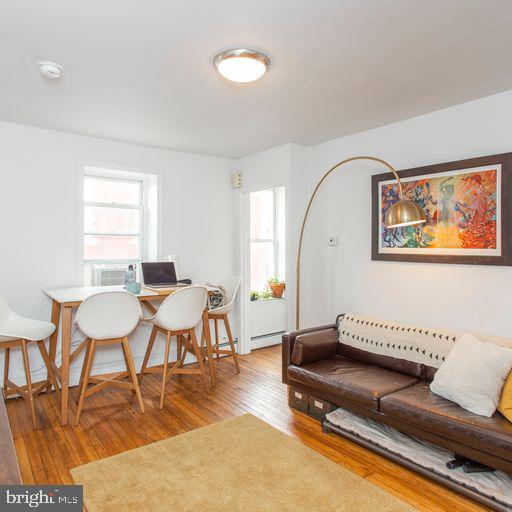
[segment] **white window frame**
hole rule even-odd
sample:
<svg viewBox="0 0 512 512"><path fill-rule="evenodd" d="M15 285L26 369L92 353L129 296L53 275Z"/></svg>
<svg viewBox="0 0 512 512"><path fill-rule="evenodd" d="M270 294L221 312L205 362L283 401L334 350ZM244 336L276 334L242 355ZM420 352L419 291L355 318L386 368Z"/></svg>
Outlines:
<svg viewBox="0 0 512 512"><path fill-rule="evenodd" d="M77 253L77 282L89 287L92 283L92 269L94 264L101 264L111 266L126 266L130 263L136 263L138 278L141 279L141 261L157 261L161 251L161 220L162 216L161 205L161 192L160 188L161 178L160 173L135 168L129 165L120 165L97 161L82 161L78 168L79 185L77 197L77 216L80 221L77 231L77 244L79 249ZM136 181L142 183L142 209L140 231L141 235L139 240L142 250L140 254L140 259L110 259L86 260L84 252L85 247L84 230L84 181L85 177L90 177L102 179L112 179L122 181ZM125 205L131 207L137 205Z"/></svg>
<svg viewBox="0 0 512 512"><path fill-rule="evenodd" d="M273 238L251 238L249 233L249 256L251 253L251 248L253 243L267 243L271 242L273 245L274 274L271 278L278 277L280 280L282 276L278 276L279 270L279 249L280 251L278 235L278 213L279 209L278 200L277 187L253 191L254 192L271 191L273 195L273 217L272 221L273 233ZM250 215L250 195L252 191L249 195L249 217Z"/></svg>
<svg viewBox="0 0 512 512"><path fill-rule="evenodd" d="M95 233L86 231L82 224L82 252L84 249L85 237L89 235L94 236L138 236L139 240L139 259L90 259L83 256L83 263L91 265L98 264L135 263L139 266L144 258L144 233L145 229L144 214L146 200L145 199L145 193L144 180L130 177L113 177L99 172L95 173L89 170L84 172L83 177L84 183L87 178L95 178L104 181L109 181L127 183L137 183L140 188L139 204L135 205L118 203L94 202L85 201L82 197L82 206L84 213L87 206L107 208L130 209L139 211L139 233L125 233L107 232Z"/></svg>

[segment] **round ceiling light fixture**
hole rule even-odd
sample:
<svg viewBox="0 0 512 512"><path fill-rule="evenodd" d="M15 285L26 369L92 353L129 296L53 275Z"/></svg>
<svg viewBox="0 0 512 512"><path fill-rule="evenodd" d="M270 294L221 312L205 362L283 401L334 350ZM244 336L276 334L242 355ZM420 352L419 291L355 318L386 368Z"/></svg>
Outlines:
<svg viewBox="0 0 512 512"><path fill-rule="evenodd" d="M262 77L266 72L270 65L270 59L262 53L254 50L243 48L237 48L224 51L218 54L214 59L214 63L215 67L222 76L229 80L241 83L245 83L254 81Z"/></svg>
<svg viewBox="0 0 512 512"><path fill-rule="evenodd" d="M51 61L43 60L38 62L39 69L43 77L53 80L58 80L61 76L63 71L63 67L61 64Z"/></svg>

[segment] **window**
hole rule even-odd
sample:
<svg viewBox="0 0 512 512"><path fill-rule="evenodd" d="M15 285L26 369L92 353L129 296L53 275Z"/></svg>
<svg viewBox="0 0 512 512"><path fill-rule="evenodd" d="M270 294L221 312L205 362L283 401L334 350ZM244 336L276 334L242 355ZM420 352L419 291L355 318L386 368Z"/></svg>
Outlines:
<svg viewBox="0 0 512 512"><path fill-rule="evenodd" d="M284 186L274 189L257 191L250 194L250 251L251 273L251 290L260 292L266 289L269 278L285 279L284 270Z"/></svg>
<svg viewBox="0 0 512 512"><path fill-rule="evenodd" d="M147 203L152 196L148 192L152 186L150 176L146 177L137 173L86 168L83 181L83 244L84 284L103 285L123 283L124 271L131 262L140 268L140 264L150 251L149 244L155 238L153 222L147 222L156 216Z"/></svg>

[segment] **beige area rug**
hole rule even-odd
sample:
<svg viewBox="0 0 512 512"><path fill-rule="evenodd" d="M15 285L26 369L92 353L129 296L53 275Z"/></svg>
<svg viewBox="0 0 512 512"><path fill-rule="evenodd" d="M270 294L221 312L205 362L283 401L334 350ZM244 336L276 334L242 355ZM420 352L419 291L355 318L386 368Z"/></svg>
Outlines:
<svg viewBox="0 0 512 512"><path fill-rule="evenodd" d="M226 512L279 512L283 511L298 512L330 511L343 512L369 511L390 512L413 511L413 508L367 481L251 415L247 414L72 469L71 473L76 483L84 485L85 502L89 512L116 512L120 511L155 512Z"/></svg>

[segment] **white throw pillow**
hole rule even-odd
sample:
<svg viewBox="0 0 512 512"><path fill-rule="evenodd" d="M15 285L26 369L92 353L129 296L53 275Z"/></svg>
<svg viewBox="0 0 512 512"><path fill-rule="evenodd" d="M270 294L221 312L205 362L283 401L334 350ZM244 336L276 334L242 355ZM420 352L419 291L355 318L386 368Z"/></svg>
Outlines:
<svg viewBox="0 0 512 512"><path fill-rule="evenodd" d="M496 410L504 383L512 367L512 349L502 347L489 343L485 343L469 333L464 333L459 338L441 366L437 371L433 381L430 386L431 391L447 399L476 414L488 417L492 416Z"/></svg>

